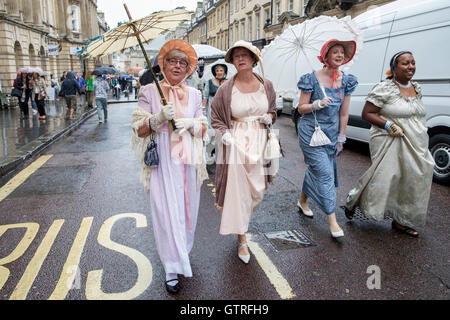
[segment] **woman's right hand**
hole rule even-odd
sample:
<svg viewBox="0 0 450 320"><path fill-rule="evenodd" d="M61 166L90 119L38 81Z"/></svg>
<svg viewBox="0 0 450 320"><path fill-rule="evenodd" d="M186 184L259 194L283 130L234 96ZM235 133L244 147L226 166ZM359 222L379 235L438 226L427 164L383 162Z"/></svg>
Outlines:
<svg viewBox="0 0 450 320"><path fill-rule="evenodd" d="M158 120L161 122L168 120L172 120L173 119L175 115L175 111L172 102L167 102L167 105L164 105L163 104L162 109L158 114Z"/></svg>

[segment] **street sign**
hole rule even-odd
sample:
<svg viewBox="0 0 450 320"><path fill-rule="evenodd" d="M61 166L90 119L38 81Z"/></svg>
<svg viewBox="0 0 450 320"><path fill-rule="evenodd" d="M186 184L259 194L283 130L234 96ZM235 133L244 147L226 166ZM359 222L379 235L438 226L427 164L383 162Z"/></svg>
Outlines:
<svg viewBox="0 0 450 320"><path fill-rule="evenodd" d="M84 47L70 47L69 49L70 55L77 55L81 53L83 48Z"/></svg>
<svg viewBox="0 0 450 320"><path fill-rule="evenodd" d="M49 43L48 48L48 55L51 56L55 56L59 55L59 46L58 44L54 45L50 45Z"/></svg>

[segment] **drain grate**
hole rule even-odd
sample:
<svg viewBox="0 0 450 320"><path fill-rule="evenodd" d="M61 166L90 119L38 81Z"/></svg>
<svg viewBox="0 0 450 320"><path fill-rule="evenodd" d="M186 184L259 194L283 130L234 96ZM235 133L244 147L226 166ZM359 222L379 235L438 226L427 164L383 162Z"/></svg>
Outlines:
<svg viewBox="0 0 450 320"><path fill-rule="evenodd" d="M357 205L354 210L353 219L353 220L366 221L370 221L370 219L365 216L363 212L362 213L360 209ZM391 220L391 218L387 217L385 217L384 220L387 221ZM340 208L345 212L345 206L341 206Z"/></svg>
<svg viewBox="0 0 450 320"><path fill-rule="evenodd" d="M264 233L264 235L274 247L277 251L284 250L303 248L314 246L317 246L311 239L299 230L288 230L286 231L278 231L274 232Z"/></svg>

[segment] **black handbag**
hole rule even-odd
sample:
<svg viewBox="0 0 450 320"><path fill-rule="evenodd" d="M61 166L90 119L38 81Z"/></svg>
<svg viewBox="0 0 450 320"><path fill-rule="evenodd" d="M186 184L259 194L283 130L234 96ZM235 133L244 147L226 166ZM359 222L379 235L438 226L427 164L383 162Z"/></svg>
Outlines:
<svg viewBox="0 0 450 320"><path fill-rule="evenodd" d="M150 141L145 152L144 161L145 164L150 167L157 167L159 164L159 157L157 151L157 146L156 141L155 141L153 136L152 136Z"/></svg>
<svg viewBox="0 0 450 320"><path fill-rule="evenodd" d="M11 92L11 96L17 97L20 98L22 97L22 90L18 89L15 87L13 87Z"/></svg>

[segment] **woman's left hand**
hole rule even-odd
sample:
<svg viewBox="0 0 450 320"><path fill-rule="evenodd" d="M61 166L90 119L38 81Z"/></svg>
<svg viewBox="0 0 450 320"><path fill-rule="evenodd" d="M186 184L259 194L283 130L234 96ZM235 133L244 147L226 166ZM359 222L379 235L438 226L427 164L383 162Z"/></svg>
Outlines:
<svg viewBox="0 0 450 320"><path fill-rule="evenodd" d="M267 125L268 125L272 124L272 120L273 121L271 116L267 113L265 114L259 118L259 121L264 124Z"/></svg>
<svg viewBox="0 0 450 320"><path fill-rule="evenodd" d="M336 147L336 155L337 157L340 156L343 150L343 143L337 142Z"/></svg>

